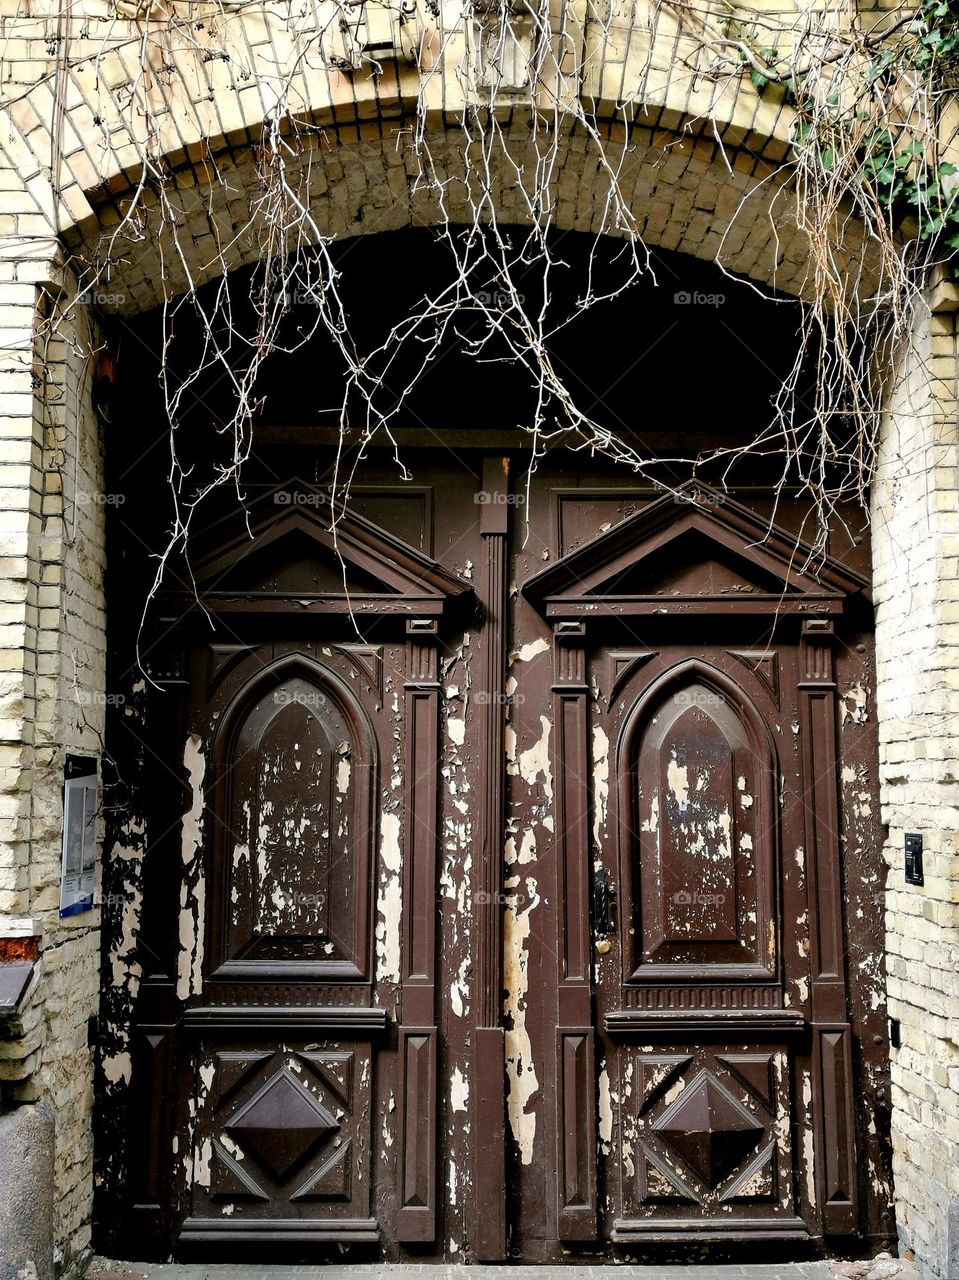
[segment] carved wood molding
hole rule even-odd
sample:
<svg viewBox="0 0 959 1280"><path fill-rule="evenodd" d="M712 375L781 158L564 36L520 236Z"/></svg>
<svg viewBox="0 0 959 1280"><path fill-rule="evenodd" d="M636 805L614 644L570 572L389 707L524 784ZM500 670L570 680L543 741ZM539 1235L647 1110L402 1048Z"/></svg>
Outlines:
<svg viewBox="0 0 959 1280"><path fill-rule="evenodd" d="M522 592L551 620L596 620L642 616L654 619L715 615L818 615L842 613L846 597L868 591L868 581L830 557L818 557L788 531L770 524L725 494L692 481L656 501L556 560L527 581ZM700 569L676 580L677 569L687 561ZM703 565L716 566L704 573Z"/></svg>

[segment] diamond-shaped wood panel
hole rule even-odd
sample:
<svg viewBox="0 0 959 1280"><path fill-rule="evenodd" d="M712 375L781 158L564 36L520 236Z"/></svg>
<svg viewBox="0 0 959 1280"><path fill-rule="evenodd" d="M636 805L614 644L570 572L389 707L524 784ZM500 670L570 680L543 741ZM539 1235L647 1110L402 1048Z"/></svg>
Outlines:
<svg viewBox="0 0 959 1280"><path fill-rule="evenodd" d="M704 1069L685 1088L680 1096L653 1124L653 1129L670 1142L691 1169L712 1189L731 1173L757 1144L764 1132L764 1126L758 1118L739 1103L716 1078Z"/></svg>
<svg viewBox="0 0 959 1280"><path fill-rule="evenodd" d="M282 1181L294 1166L313 1150L321 1140L339 1128L338 1120L284 1067L232 1118L225 1128L241 1147L252 1154L273 1173L277 1181Z"/></svg>
<svg viewBox="0 0 959 1280"><path fill-rule="evenodd" d="M345 1232L376 1229L370 1214L370 1148L372 1072L372 1043L330 1037L270 1050L261 1042L248 1046L221 1042L203 1049L195 1066L198 1094L190 1195L192 1221L303 1221L305 1229L334 1240L341 1222Z"/></svg>
<svg viewBox="0 0 959 1280"><path fill-rule="evenodd" d="M792 1083L785 1049L740 1043L708 1044L685 1048L670 1042L634 1053L627 1061L621 1085L623 1091L621 1172L624 1214L621 1223L643 1223L642 1231L671 1230L670 1224L688 1219L694 1205L704 1222L725 1221L732 1210L757 1218L787 1216L793 1211L792 1181L782 1175L792 1162L790 1108Z"/></svg>

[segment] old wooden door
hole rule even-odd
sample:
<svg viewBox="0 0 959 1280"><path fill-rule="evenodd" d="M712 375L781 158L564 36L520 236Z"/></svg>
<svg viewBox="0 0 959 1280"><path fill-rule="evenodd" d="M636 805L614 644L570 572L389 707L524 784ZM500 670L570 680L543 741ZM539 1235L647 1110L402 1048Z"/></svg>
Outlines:
<svg viewBox="0 0 959 1280"><path fill-rule="evenodd" d="M867 932L843 916L840 833L850 834L848 798L866 795L870 738L837 690L835 664L864 665L853 615L866 581L829 558L804 571L794 537L725 495L692 485L665 496L586 487L544 470L535 478L531 519L510 497L509 467L500 457L432 468L421 490L383 484L334 517L324 490L294 480L207 530L194 558L195 585L170 594L150 653L146 755L169 766L153 770L139 939L143 971L133 1018L130 1153L117 1198L128 1257L287 1246L306 1258L353 1246L393 1258L559 1260L576 1248L635 1258L651 1246L820 1241L876 1230L882 1194L868 1190L877 1139L862 1094L882 1053L861 1037L882 1016L848 980L850 957L879 966ZM873 877L878 852L863 835L853 851ZM415 523L435 500L433 545ZM838 753L839 717L860 735Z"/></svg>
<svg viewBox="0 0 959 1280"><path fill-rule="evenodd" d="M720 1242L801 1241L856 1233L858 1226L854 1048L847 1002L837 753L838 707L833 658L848 601L867 585L857 574L827 560L804 572L793 540L723 494L693 484L655 502L566 554L528 581L524 592L553 626L553 714L557 820L558 1080L557 1219L561 1236L633 1246Z"/></svg>
<svg viewBox="0 0 959 1280"><path fill-rule="evenodd" d="M433 1242L437 1233L436 1175L437 1037L435 1006L438 707L438 641L470 589L426 556L359 515L333 511L325 492L291 481L205 532L195 564L195 591L167 592L168 617L151 650L153 749L184 765L185 815L171 826L176 797L160 784L151 853L155 865L167 864L144 909L144 955L173 959L150 973L141 993L134 1039L134 1086L137 1094L130 1239L162 1251L235 1250L238 1245L308 1250L389 1242ZM401 1200L386 1186L374 1116L394 1111L404 1135ZM382 807L390 777L402 779L402 804Z"/></svg>

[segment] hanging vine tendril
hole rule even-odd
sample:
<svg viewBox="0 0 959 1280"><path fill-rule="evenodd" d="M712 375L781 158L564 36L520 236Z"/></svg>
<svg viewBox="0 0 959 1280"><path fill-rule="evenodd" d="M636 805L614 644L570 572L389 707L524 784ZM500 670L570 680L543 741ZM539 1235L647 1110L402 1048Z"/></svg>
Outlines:
<svg viewBox="0 0 959 1280"><path fill-rule="evenodd" d="M943 113L954 104L959 41L957 18L943 0L865 18L846 0L798 10L793 19L732 4L715 6L660 0L647 10L650 30L667 19L681 37L682 59L697 80L723 85L749 81L761 98L780 103L792 118L792 153L733 212L717 258L750 202L774 191L771 208L799 225L808 250L795 361L755 438L701 453L654 456L595 417L553 356L557 336L583 314L619 296L654 268L625 176L633 161L636 108L622 103L616 119L599 118L582 88L591 71L584 22L609 35L613 7L542 0L466 0L458 15L401 3L362 6L347 0L320 9L286 0L266 8L291 44L282 68L242 59L230 34L254 0L211 6L202 23L172 0L163 10L137 8L139 74L128 87L127 115L140 123L138 177L124 200L122 217L93 256L77 256L81 294L106 286L124 258L149 243L158 257L164 335L161 386L168 428L168 476L174 514L167 546L158 557L151 597L161 585L173 554L188 554L196 514L214 490L231 487L242 505L242 479L262 405L259 378L268 357L305 348L321 334L333 342L344 367L335 491L345 498L371 442L387 439L405 477L397 423L439 344L455 341L477 361L507 362L526 371L532 394L530 413L517 425L528 434L531 466L555 443L603 455L660 485L663 463L694 470L754 453L781 459L779 491L796 484L811 500L803 535L818 555L850 498L866 506L875 462L886 370L909 334L929 274L959 251L956 169L943 154ZM416 117L402 122L394 143L413 164L410 203L429 212L448 264L445 276L370 349L359 349L345 301L331 233L317 211L318 156L330 145L297 96L298 75L307 68L350 68L353 75L381 75L391 47L419 60ZM183 194L165 160L151 82L172 65L170 50L227 63L237 88L256 83L268 105L257 148L257 182L239 225L226 225L219 212L237 205L236 171L210 157L202 162L206 184L189 190L191 200L205 200L217 241L211 258L198 264ZM554 241L561 174L567 164L591 170L597 209L585 287L564 314L557 314L554 275L563 265ZM222 447L210 478L199 484L181 457L179 430L190 391L213 370L228 381L232 408L217 428ZM252 325L234 315L228 273L244 255L255 258ZM459 119L440 136L432 119L451 63L463 94ZM167 357L184 309L197 320L201 337L187 370ZM597 270L598 247L609 236L619 240L615 279ZM310 320L289 334L290 300L309 301ZM79 297L61 299L47 323L53 331L69 317ZM655 65L651 54L630 99L642 103ZM404 357L400 394L383 394ZM815 368L812 399L799 393L809 367ZM389 38L372 39L374 9ZM503 123L520 110L527 125Z"/></svg>

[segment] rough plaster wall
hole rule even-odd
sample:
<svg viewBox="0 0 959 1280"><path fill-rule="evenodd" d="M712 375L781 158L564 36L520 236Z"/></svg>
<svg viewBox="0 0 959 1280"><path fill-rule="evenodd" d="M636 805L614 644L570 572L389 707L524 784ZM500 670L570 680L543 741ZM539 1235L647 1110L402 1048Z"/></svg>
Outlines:
<svg viewBox="0 0 959 1280"><path fill-rule="evenodd" d="M40 294L32 279L42 278L39 264L29 260L30 243L19 240L25 280L0 284L5 324L0 379L5 393L0 427L0 582L2 689L0 880L0 936L26 932L39 935L41 950L20 1039L0 1044L0 1080L7 1101L14 1103L46 1102L56 1116L56 1238L64 1257L73 1258L88 1244L92 1175L92 1069L87 1022L97 1012L99 985L99 909L61 922L58 915L64 755L68 752L99 754L102 730L104 659L102 450L91 395L90 350L96 340L96 324L89 309L80 309L74 322L42 355L31 334ZM45 381L34 374L46 362Z"/></svg>
<svg viewBox="0 0 959 1280"><path fill-rule="evenodd" d="M959 684L954 653L959 634L959 494L957 490L956 313L920 316L914 348L902 355L899 378L889 403L875 492L873 545L877 632L878 704L883 820L888 824L887 963L890 1016L901 1021L902 1047L892 1051L893 1118L892 1129L898 1228L930 1275L945 1276L947 1205L959 1192L959 837L956 833L959 816ZM906 831L923 833L925 848L925 886L906 886L903 873L903 838Z"/></svg>
<svg viewBox="0 0 959 1280"><path fill-rule="evenodd" d="M48 175L56 6L47 4L25 19L3 0L0 17L4 54L2 96L20 100L0 135L0 912L37 920L44 949L21 1041L0 1046L0 1080L15 1098L49 1100L58 1118L57 1238L70 1256L86 1244L90 1190L90 1069L85 1019L97 1010L97 913L63 925L56 916L63 751L96 751L103 706L103 620L100 593L102 505L76 502L76 492L99 493L99 457L83 356L63 347L54 354L57 385L41 400L33 381L32 334L38 282L49 279L56 251L53 230L91 216L87 196L105 175L132 161L122 108L136 58L111 55L93 68L107 30L119 44L139 28L118 22L108 5L89 3L71 10L70 104L63 136L66 170L62 208L55 214ZM879 633L879 696L885 817L889 824L889 994L904 1035L893 1065L898 1212L902 1233L934 1273L942 1271L946 1203L959 1193L959 1051L954 1040L959 1012L956 828L957 748L949 717L958 694L949 651L959 619L959 531L956 527L955 352L954 317L935 319L928 352L945 372L934 398L918 356L909 360L886 431L874 535ZM754 176L749 159L727 176L713 148L683 156L672 143L637 174L634 201L650 241L709 258L718 249L720 231ZM379 121L353 128L355 151L334 147L322 170L331 230L347 235L416 221L422 213L409 202L409 176L393 135L383 145ZM256 85L236 94L219 62L199 64L192 57L183 63L212 78L187 92L175 74L157 79L156 97L169 116L209 134L255 137ZM740 222L724 248L739 270L769 279L769 237L756 217ZM591 194L575 154L563 158L559 219L565 225L589 226ZM323 89L326 105L367 118L381 89L366 77L355 90L341 76ZM903 888L900 866L903 831L921 830L927 841L927 883L923 890ZM134 309L152 305L158 285L146 252L133 266L127 291ZM208 263L215 230L204 212L205 192L190 205L197 217L194 267ZM750 101L739 121L753 142L782 129ZM604 53L615 91L632 75L631 51ZM798 243L787 246L779 283L801 279L804 258ZM248 57L272 38L258 18L241 36ZM234 226L249 206L246 191L224 212ZM657 86L658 99L677 111L667 78ZM197 184L189 166L179 178L185 190ZM252 180L256 170L241 165L237 177ZM362 154L361 175L349 161Z"/></svg>

